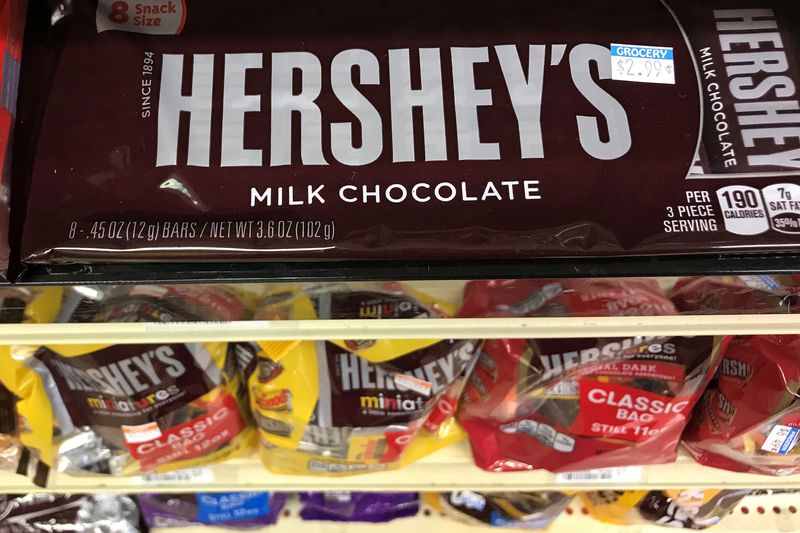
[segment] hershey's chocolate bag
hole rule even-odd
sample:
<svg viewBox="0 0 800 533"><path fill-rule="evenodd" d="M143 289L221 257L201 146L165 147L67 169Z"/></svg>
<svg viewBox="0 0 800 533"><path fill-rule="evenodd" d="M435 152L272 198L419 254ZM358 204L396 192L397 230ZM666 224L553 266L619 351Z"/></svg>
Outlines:
<svg viewBox="0 0 800 533"><path fill-rule="evenodd" d="M255 436L246 408L247 390L238 369L255 357L256 347L247 343L155 343L130 345L86 344L66 345L12 346L1 352L0 383L18 398L19 440L37 460L35 473L29 464L27 469L37 483L46 486L47 466L72 474L137 475L143 472L173 470L218 462L249 452ZM43 290L24 310L30 322L86 323L93 322L150 322L236 320L248 317L248 308L235 291L221 286L136 286L79 287L67 290L54 287ZM21 459L20 472L26 471Z"/></svg>
<svg viewBox="0 0 800 533"><path fill-rule="evenodd" d="M259 356L246 369L250 402L260 437L262 463L271 471L286 474L345 475L399 468L464 437L454 418L456 405L475 360L478 341L443 339L332 339L324 341L259 341ZM450 316L447 303L399 284L354 284L346 288L335 285L281 287L266 296L264 306L255 316L268 320L361 319L420 319Z"/></svg>
<svg viewBox="0 0 800 533"><path fill-rule="evenodd" d="M482 343L475 366L461 398L458 419L468 433L476 465L488 471L511 471L543 468L555 472L674 462L679 440L694 407L718 365L724 341L715 337L638 336L625 338L540 339L487 339ZM673 305L660 291L655 280L633 278L624 280L593 279L581 280L493 280L469 282L460 316L651 316L677 314Z"/></svg>
<svg viewBox="0 0 800 533"><path fill-rule="evenodd" d="M27 263L145 260L444 258L490 258L779 250L800 245L800 113L796 46L800 5L791 0L618 0L405 2L307 1L288 3L230 0L224 4L199 0L72 0L52 13L37 6L30 25L21 126L21 172L32 180L21 257Z"/></svg>
<svg viewBox="0 0 800 533"><path fill-rule="evenodd" d="M800 435L800 404L797 400L800 389L800 335L735 336L724 353L724 358L710 386L705 392L683 437L684 447L702 464L728 470L785 476L800 473L800 450L797 446Z"/></svg>

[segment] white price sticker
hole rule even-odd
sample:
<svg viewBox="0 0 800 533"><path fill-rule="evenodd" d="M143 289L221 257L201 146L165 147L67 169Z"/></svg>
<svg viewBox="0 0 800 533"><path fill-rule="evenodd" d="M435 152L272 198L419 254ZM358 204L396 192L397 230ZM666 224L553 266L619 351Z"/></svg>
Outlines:
<svg viewBox="0 0 800 533"><path fill-rule="evenodd" d="M432 389L432 384L424 380L411 376L399 373L395 373L393 377L395 385L399 390L410 390L427 397L431 395Z"/></svg>
<svg viewBox="0 0 800 533"><path fill-rule="evenodd" d="M172 484L195 483L210 483L214 481L214 475L212 470L207 467L199 467L160 473L150 472L138 477L134 478L139 484L149 485Z"/></svg>
<svg viewBox="0 0 800 533"><path fill-rule="evenodd" d="M265 329L270 327L270 322L263 320L251 320L249 321L195 321L153 322L143 323L144 331L161 331L166 330L183 331L187 330L189 331L198 330L220 332L228 332L251 331L255 329Z"/></svg>
<svg viewBox="0 0 800 533"><path fill-rule="evenodd" d="M607 482L633 483L641 481L643 473L643 466L630 466L628 467L618 467L576 471L557 474L555 478L557 483L584 483Z"/></svg>
<svg viewBox="0 0 800 533"><path fill-rule="evenodd" d="M158 438L162 436L160 429L156 421L144 424L132 426L124 425L121 426L125 440L129 443L136 444L147 442Z"/></svg>
<svg viewBox="0 0 800 533"><path fill-rule="evenodd" d="M778 424L773 427L762 446L760 450L785 455L792 451L797 444L800 437L800 429Z"/></svg>
<svg viewBox="0 0 800 533"><path fill-rule="evenodd" d="M669 47L648 46L611 43L611 71L613 80L645 83L668 84L676 84L673 48Z"/></svg>

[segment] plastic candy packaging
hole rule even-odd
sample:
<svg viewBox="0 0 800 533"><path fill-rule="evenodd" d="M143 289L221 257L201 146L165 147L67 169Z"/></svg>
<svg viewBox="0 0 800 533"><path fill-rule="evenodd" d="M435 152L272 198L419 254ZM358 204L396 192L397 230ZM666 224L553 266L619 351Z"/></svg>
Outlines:
<svg viewBox="0 0 800 533"><path fill-rule="evenodd" d="M742 313L800 313L800 283L789 277L767 276L725 276L686 278L679 279L668 294L681 313L709 314Z"/></svg>
<svg viewBox="0 0 800 533"><path fill-rule="evenodd" d="M582 499L591 516L599 520L618 525L641 524L656 524L675 528L702 529L715 525L727 515L750 491L746 490L708 490L684 489L682 490L650 491L603 491L582 493Z"/></svg>
<svg viewBox="0 0 800 533"><path fill-rule="evenodd" d="M15 175L30 184L20 258L28 265L152 261L229 261L313 260L456 260L781 251L800 246L800 145L795 120L799 3L788 0L764 0L753 6L721 0L586 0L579 2L518 1L498 6L484 0L461 0L457 6L425 0L382 2L311 0L283 3L260 0L226 0L224 11L213 2L148 0L144 15L133 3L114 0L66 0L35 4L26 32Z"/></svg>
<svg viewBox="0 0 800 533"><path fill-rule="evenodd" d="M140 517L136 502L130 496L110 494L74 495L58 494L29 494L25 495L0 495L0 531L11 533L50 533L64 531L79 533L138 533Z"/></svg>
<svg viewBox="0 0 800 533"><path fill-rule="evenodd" d="M466 376L474 361L477 342L469 340L340 340L325 341L262 342L256 368L250 373L249 386L252 407L261 438L261 456L268 469L281 473L347 474L399 467L463 437L453 415ZM444 303L395 283L347 287L326 285L292 289L280 288L266 296L266 303L256 316L266 319L360 318L365 319L399 318L420 319L453 313Z"/></svg>
<svg viewBox="0 0 800 533"><path fill-rule="evenodd" d="M400 518L415 516L419 510L419 493L353 492L339 491L329 492L308 492L300 493L301 509L300 514L303 520L315 520L349 522L370 522L381 523Z"/></svg>
<svg viewBox="0 0 800 533"><path fill-rule="evenodd" d="M0 384L0 470L15 471L20 467L25 468L25 465L21 465L22 455L22 446L19 439L17 414L16 413L16 400L8 389ZM0 358L6 359L7 355L7 350L0 353Z"/></svg>
<svg viewBox="0 0 800 533"><path fill-rule="evenodd" d="M37 453L43 462L68 473L127 474L183 468L222 460L249 450L255 432L247 423L246 391L239 369L255 356L256 346L245 343L208 342L204 343L158 343L135 345L86 345L16 346L0 367L0 381L19 398L17 409L23 424L19 435L23 444ZM181 320L228 320L246 317L249 311L234 293L222 287L139 287L47 289L26 310L29 320L67 322L152 322Z"/></svg>
<svg viewBox="0 0 800 533"><path fill-rule="evenodd" d="M684 445L697 460L704 464L730 470L777 475L788 475L800 473L800 405L800 335L764 336L735 337L724 352L724 357L714 379L698 405L692 423L688 426L683 438Z"/></svg>
<svg viewBox="0 0 800 533"><path fill-rule="evenodd" d="M10 190L10 175L14 125L16 111L25 18L28 4L27 0L5 0L0 5L0 170L0 277L5 277L9 262Z"/></svg>
<svg viewBox="0 0 800 533"><path fill-rule="evenodd" d="M145 521L150 528L188 527L207 526L222 527L234 529L261 528L276 523L288 497L283 493L251 492L236 492L232 493L159 494L146 493L138 496L140 509Z"/></svg>
<svg viewBox="0 0 800 533"><path fill-rule="evenodd" d="M31 427L27 419L18 412L18 398L8 387L4 377L0 373L0 470L9 471L28 476L39 486L46 486L52 460L50 456L43 458L39 448L27 448L23 442L30 442ZM7 287L0 290L0 321L6 323L18 323L30 321L27 315L31 308L30 304L34 298L31 292ZM12 347L8 345L0 345L0 362L11 367L11 355ZM43 291L49 292L50 288Z"/></svg>
<svg viewBox="0 0 800 533"><path fill-rule="evenodd" d="M0 323L7 324L15 324L29 321L29 317L26 316L26 312L30 303L37 298L42 291L48 291L51 289L33 288L27 288L7 286L0 288Z"/></svg>
<svg viewBox="0 0 800 533"><path fill-rule="evenodd" d="M561 514L573 499L573 495L553 491L531 492L497 492L487 493L466 491L443 493L427 493L424 500L434 509L460 521L477 525L489 525L505 528L528 529L544 529Z"/></svg>
<svg viewBox="0 0 800 533"><path fill-rule="evenodd" d="M469 435L475 462L482 468L494 471L544 469L560 471L669 462L674 460L679 439L694 405L717 367L722 340L709 337L673 337L650 337L565 339L494 339L483 341L477 362L464 393L458 417ZM676 311L653 280L640 279L620 280L587 279L581 280L478 281L467 284L462 316L572 316L669 315Z"/></svg>
<svg viewBox="0 0 800 533"><path fill-rule="evenodd" d="M800 406L797 400L800 389L800 336L792 335L781 336L765 335L732 338L714 379L706 391L684 436L684 445L697 460L704 464L732 470L778 475L788 475L800 472L800 458L795 450L800 432ZM690 278L679 280L671 292L671 297L683 311L698 313L734 312L745 313L798 313L800 298L796 280L763 276L757 278L743 276L739 277Z"/></svg>

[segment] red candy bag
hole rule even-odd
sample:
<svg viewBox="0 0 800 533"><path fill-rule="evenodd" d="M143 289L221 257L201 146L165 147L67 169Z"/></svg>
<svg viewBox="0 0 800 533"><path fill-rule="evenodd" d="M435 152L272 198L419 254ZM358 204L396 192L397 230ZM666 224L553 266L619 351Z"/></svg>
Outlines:
<svg viewBox="0 0 800 533"><path fill-rule="evenodd" d="M558 471L670 462L675 458L679 438L700 395L717 366L721 338L675 336L589 339L497 339L484 341L479 359L467 386L458 418L469 434L475 460L479 467L494 471L523 470L539 468ZM677 314L654 280L597 280L519 281L481 281L468 284L462 316L598 316Z"/></svg>
<svg viewBox="0 0 800 533"><path fill-rule="evenodd" d="M0 279L5 279L10 254L9 241L10 195L10 165L20 69L27 0L0 1Z"/></svg>
<svg viewBox="0 0 800 533"><path fill-rule="evenodd" d="M776 313L787 312L791 313L800 311L800 288L797 280L787 276L779 277L760 275L762 276L720 276L691 278L682 278L675 284L670 292L670 298L681 313L709 314L746 313Z"/></svg>
<svg viewBox="0 0 800 533"><path fill-rule="evenodd" d="M724 357L713 382L705 393L684 436L684 445L697 460L703 464L725 469L776 475L787 475L800 473L800 402L800 335L765 335L734 338L725 350Z"/></svg>

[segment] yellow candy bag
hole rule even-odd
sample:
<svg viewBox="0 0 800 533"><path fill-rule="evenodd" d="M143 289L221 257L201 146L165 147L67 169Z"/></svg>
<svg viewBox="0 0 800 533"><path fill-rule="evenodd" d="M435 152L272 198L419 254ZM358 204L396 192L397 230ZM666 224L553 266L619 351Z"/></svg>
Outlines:
<svg viewBox="0 0 800 533"><path fill-rule="evenodd" d="M324 341L261 342L257 365L250 374L249 385L251 404L261 438L263 462L271 471L294 474L347 474L399 467L462 438L463 434L452 416L465 379L475 359L477 342L470 340L339 340ZM423 318L451 316L453 310L444 303L396 283L347 286L324 285L304 288L280 289L268 294L263 307L255 316L265 319L340 319Z"/></svg>
<svg viewBox="0 0 800 533"><path fill-rule="evenodd" d="M255 431L248 424L249 413L240 367L255 356L255 344L210 342L206 343L157 343L133 345L87 345L14 346L0 367L0 381L19 398L17 408L21 422L20 439L25 446L36 452L44 463L74 475L88 473L120 475L184 468L223 460L250 450ZM192 320L235 320L249 317L250 311L235 292L216 287L128 287L56 289L45 290L26 310L30 321L85 322L98 321L125 322Z"/></svg>
<svg viewBox="0 0 800 533"><path fill-rule="evenodd" d="M651 523L667 526L694 529L703 529L716 524L736 506L740 500L750 492L749 490L676 489L653 491L642 490L626 491L602 491L581 493L582 499L591 516L602 521L619 525Z"/></svg>

